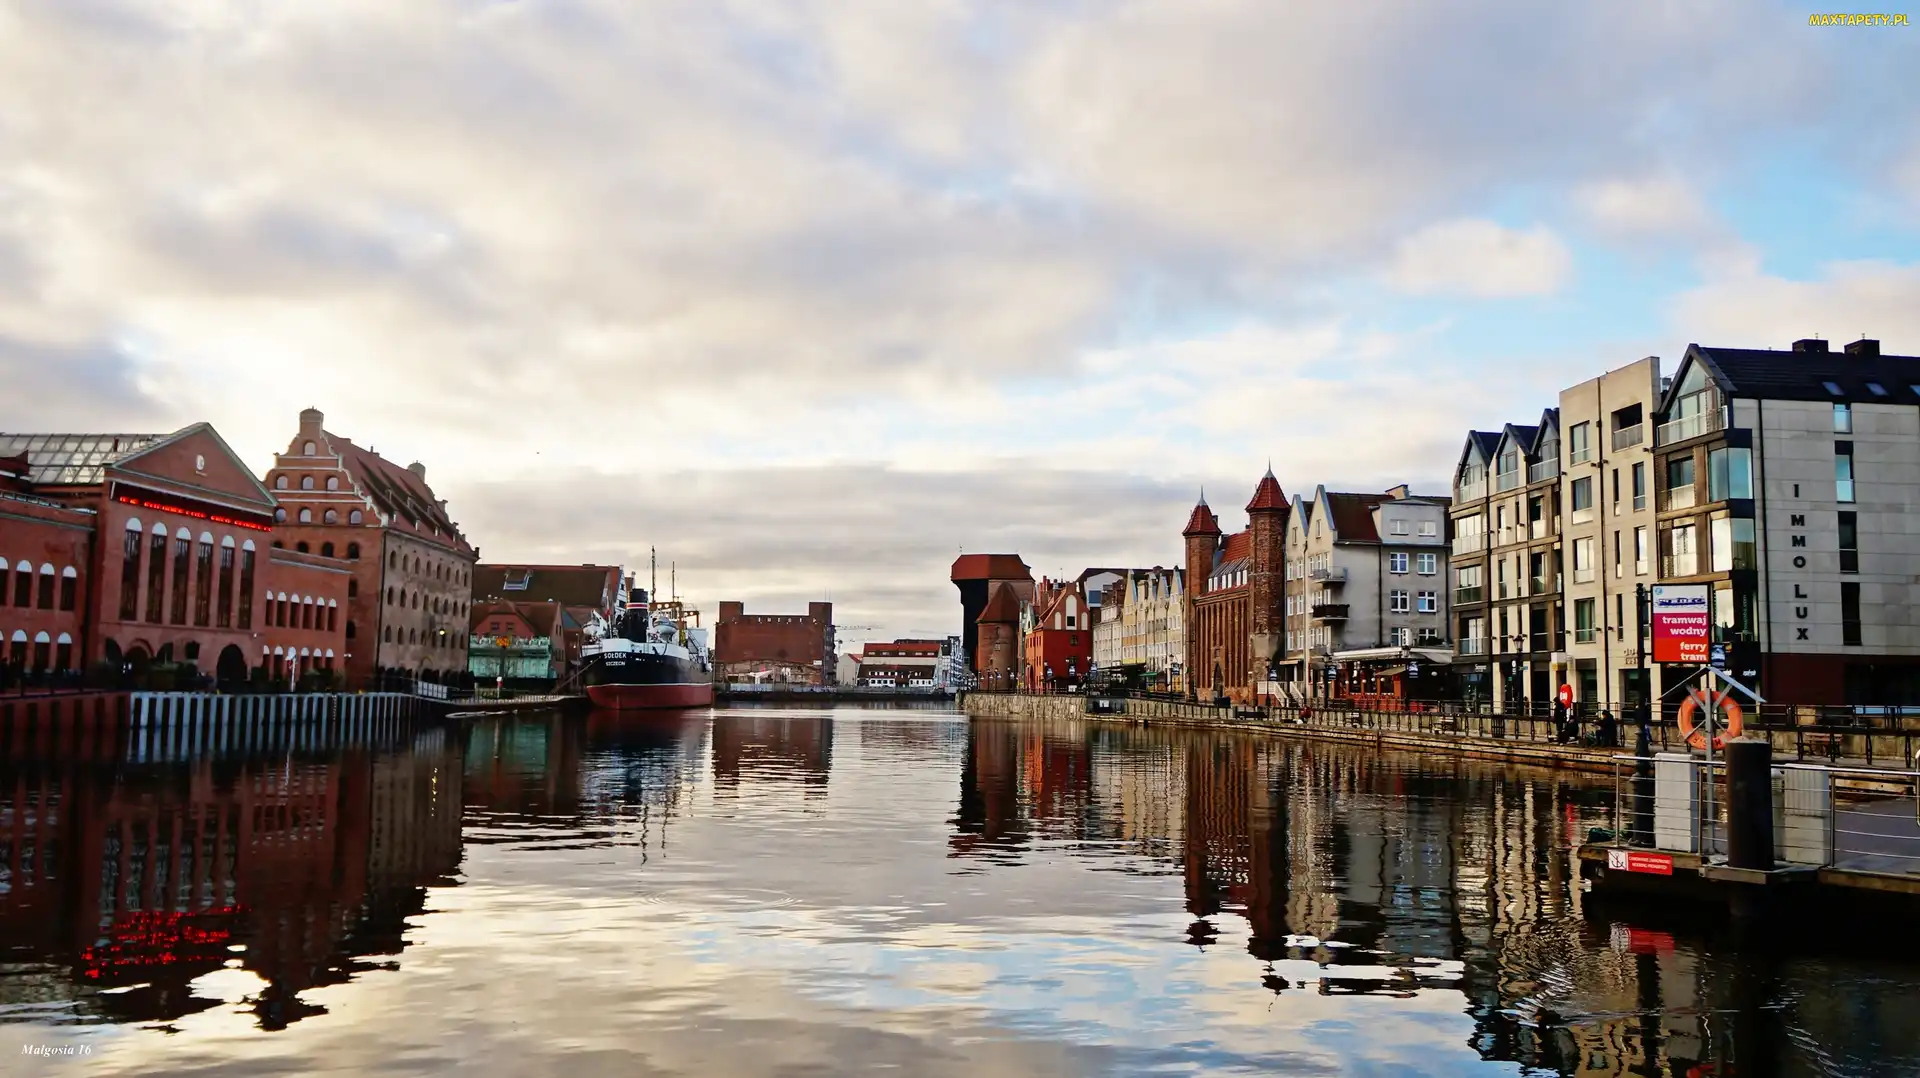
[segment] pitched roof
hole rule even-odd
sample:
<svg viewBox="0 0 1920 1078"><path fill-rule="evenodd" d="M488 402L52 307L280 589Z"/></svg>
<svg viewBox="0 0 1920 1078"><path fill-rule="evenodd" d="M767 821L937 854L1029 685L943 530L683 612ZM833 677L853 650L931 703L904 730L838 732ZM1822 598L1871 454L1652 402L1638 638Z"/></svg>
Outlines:
<svg viewBox="0 0 1920 1078"><path fill-rule="evenodd" d="M1246 507L1247 512L1275 509L1286 511L1290 509L1288 501L1272 472L1270 467L1257 486L1252 499Z"/></svg>
<svg viewBox="0 0 1920 1078"><path fill-rule="evenodd" d="M976 619L976 623L1018 623L1020 616L1019 602L1010 586L1002 581L992 586L988 601L981 613Z"/></svg>
<svg viewBox="0 0 1920 1078"><path fill-rule="evenodd" d="M1031 579L1031 571L1018 554L963 554L953 563L950 577L952 581L971 580L992 580Z"/></svg>
<svg viewBox="0 0 1920 1078"><path fill-rule="evenodd" d="M562 622L562 609L559 604L550 602L520 602L505 600L476 602L470 609L470 627L475 632L487 618L508 615L513 615L525 620L537 635L550 637L554 635L556 624Z"/></svg>
<svg viewBox="0 0 1920 1078"><path fill-rule="evenodd" d="M1878 354L1878 341L1863 341L1847 346L1858 351L1826 351L1826 341L1798 342L1795 350L1744 349L1688 345L1686 360L1702 360L1730 395L1769 399L1903 403L1920 403L1920 357ZM1669 408L1681 382L1681 372L1676 372L1674 383L1661 409ZM1879 384L1887 394L1876 394L1866 385L1870 382ZM1842 392L1835 394L1825 386L1831 381Z"/></svg>
<svg viewBox="0 0 1920 1078"><path fill-rule="evenodd" d="M1251 532L1243 530L1226 537L1220 548L1220 553L1216 561L1216 567L1236 562L1247 560L1251 554Z"/></svg>
<svg viewBox="0 0 1920 1078"><path fill-rule="evenodd" d="M18 434L0 433L0 457L26 456L29 460L31 481L37 485L89 485L102 483L106 466L135 451L149 447L172 436L165 434Z"/></svg>
<svg viewBox="0 0 1920 1078"><path fill-rule="evenodd" d="M519 601L558 601L568 606L607 610L612 606L618 591L620 568L616 566L579 565L573 566L540 565L478 564L472 570L472 595L478 598L496 597Z"/></svg>
<svg viewBox="0 0 1920 1078"><path fill-rule="evenodd" d="M1217 536L1221 534L1218 521L1205 501L1203 496L1191 513L1188 521L1182 532L1183 536L1208 535Z"/></svg>
<svg viewBox="0 0 1920 1078"><path fill-rule="evenodd" d="M388 518L390 528L408 527L417 538L464 553L472 553L472 548L435 498L424 478L330 431L323 431L323 435L331 444L356 483Z"/></svg>
<svg viewBox="0 0 1920 1078"><path fill-rule="evenodd" d="M1373 515L1373 510L1390 499L1385 494L1329 492L1325 495L1329 507L1330 523L1341 542L1378 542L1380 538Z"/></svg>

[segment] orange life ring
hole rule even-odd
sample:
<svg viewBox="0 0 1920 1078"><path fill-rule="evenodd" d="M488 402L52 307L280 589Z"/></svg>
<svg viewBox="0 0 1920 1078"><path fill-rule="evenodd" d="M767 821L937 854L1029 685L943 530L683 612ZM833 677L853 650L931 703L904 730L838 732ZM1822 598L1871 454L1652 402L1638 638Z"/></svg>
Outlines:
<svg viewBox="0 0 1920 1078"><path fill-rule="evenodd" d="M1676 720L1682 734L1688 744L1697 749L1707 748L1706 732L1694 724L1693 718L1700 709L1708 705L1710 691L1695 690L1688 693L1678 709ZM1723 748L1726 740L1740 736L1743 731L1743 711L1729 693L1712 693L1712 701L1717 704L1722 719L1722 730L1714 736L1712 744L1715 749Z"/></svg>

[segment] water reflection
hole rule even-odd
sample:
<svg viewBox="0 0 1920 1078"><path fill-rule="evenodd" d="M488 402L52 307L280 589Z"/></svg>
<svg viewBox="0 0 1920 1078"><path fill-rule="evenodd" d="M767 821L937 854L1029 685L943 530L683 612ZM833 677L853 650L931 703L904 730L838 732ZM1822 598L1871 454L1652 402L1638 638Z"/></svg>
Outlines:
<svg viewBox="0 0 1920 1078"><path fill-rule="evenodd" d="M946 713L759 708L734 712L514 716L419 731L405 744L276 759L202 760L175 766L28 763L0 768L0 1020L23 1044L87 1038L116 1050L88 1066L131 1073L222 1064L236 1073L394 1071L771 1074L885 1067L908 1073L1511 1073L1513 1064L1561 1074L1896 1074L1920 1071L1914 967L1869 957L1781 954L1781 943L1586 907L1568 847L1609 811L1606 785L1546 773L1247 737L1079 722L971 722Z"/></svg>

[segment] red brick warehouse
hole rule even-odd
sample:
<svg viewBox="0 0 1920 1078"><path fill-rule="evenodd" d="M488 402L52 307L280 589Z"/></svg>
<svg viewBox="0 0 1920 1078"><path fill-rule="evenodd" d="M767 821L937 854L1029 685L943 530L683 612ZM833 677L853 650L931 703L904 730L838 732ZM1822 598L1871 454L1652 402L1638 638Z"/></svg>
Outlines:
<svg viewBox="0 0 1920 1078"><path fill-rule="evenodd" d="M1269 664L1283 657L1285 534L1291 507L1270 469L1258 484L1247 507L1248 529L1225 536L1203 495L1183 529L1189 586L1186 596L1187 684L1203 699L1225 697L1238 704L1252 703Z"/></svg>
<svg viewBox="0 0 1920 1078"><path fill-rule="evenodd" d="M747 615L740 601L722 601L719 606L713 657L722 680L743 680L757 674L784 682L817 685L832 684L834 674L835 642L831 602L811 602L806 615Z"/></svg>

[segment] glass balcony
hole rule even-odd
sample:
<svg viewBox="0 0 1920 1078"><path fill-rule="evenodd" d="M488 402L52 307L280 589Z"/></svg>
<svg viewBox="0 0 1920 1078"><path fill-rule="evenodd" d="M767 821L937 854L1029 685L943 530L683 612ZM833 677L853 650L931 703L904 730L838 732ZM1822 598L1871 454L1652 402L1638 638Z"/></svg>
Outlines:
<svg viewBox="0 0 1920 1078"><path fill-rule="evenodd" d="M1548 575L1531 576L1529 583L1529 595L1541 595L1550 593L1557 590L1556 582L1552 576Z"/></svg>
<svg viewBox="0 0 1920 1078"><path fill-rule="evenodd" d="M1560 473L1560 461L1556 456L1530 464L1527 470L1527 480L1529 484L1540 482L1557 477Z"/></svg>
<svg viewBox="0 0 1920 1078"><path fill-rule="evenodd" d="M1579 568L1578 567L1573 570L1572 576L1575 583L1588 583L1593 582L1596 578L1596 571L1593 567Z"/></svg>
<svg viewBox="0 0 1920 1078"><path fill-rule="evenodd" d="M1618 429L1612 433L1611 444L1612 449L1617 451L1641 444L1644 439L1645 430L1644 425L1638 423L1631 426Z"/></svg>
<svg viewBox="0 0 1920 1078"><path fill-rule="evenodd" d="M1695 484L1682 487L1668 489L1661 493L1660 505L1661 511L1666 511L1692 508L1699 503Z"/></svg>
<svg viewBox="0 0 1920 1078"><path fill-rule="evenodd" d="M1313 619L1321 621L1342 621L1347 620L1349 612L1349 604L1341 603L1321 603L1312 605L1310 612Z"/></svg>
<svg viewBox="0 0 1920 1078"><path fill-rule="evenodd" d="M1590 628L1575 628L1574 633L1574 643L1579 644L1588 644L1595 643L1598 638L1598 629Z"/></svg>
<svg viewBox="0 0 1920 1078"><path fill-rule="evenodd" d="M1679 554L1663 555L1661 559L1662 568L1661 573L1662 578L1683 577L1697 575L1700 570L1698 553Z"/></svg>
<svg viewBox="0 0 1920 1078"><path fill-rule="evenodd" d="M1344 584L1348 577L1348 571L1346 567L1317 568L1308 575L1311 580L1317 582L1335 584Z"/></svg>
<svg viewBox="0 0 1920 1078"><path fill-rule="evenodd" d="M1485 533L1475 533L1467 535L1457 535L1453 540L1451 549L1454 556L1475 554L1483 552L1487 549Z"/></svg>
<svg viewBox="0 0 1920 1078"><path fill-rule="evenodd" d="M1659 425L1656 431L1656 444L1664 446L1724 429L1724 417L1722 407L1713 410L1673 419Z"/></svg>
<svg viewBox="0 0 1920 1078"><path fill-rule="evenodd" d="M1456 588L1453 602L1458 605L1469 605L1484 602L1484 588L1480 586Z"/></svg>
<svg viewBox="0 0 1920 1078"><path fill-rule="evenodd" d="M1460 484L1456 488L1457 494L1456 501L1471 501L1483 499L1488 491L1484 479L1473 482Z"/></svg>
<svg viewBox="0 0 1920 1078"><path fill-rule="evenodd" d="M1497 473L1495 479L1495 489L1498 493L1512 490L1519 486L1521 473L1516 467L1515 470Z"/></svg>
<svg viewBox="0 0 1920 1078"><path fill-rule="evenodd" d="M1467 638L1459 641L1457 645L1457 655L1487 655L1487 641L1483 638Z"/></svg>

